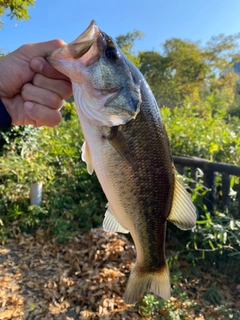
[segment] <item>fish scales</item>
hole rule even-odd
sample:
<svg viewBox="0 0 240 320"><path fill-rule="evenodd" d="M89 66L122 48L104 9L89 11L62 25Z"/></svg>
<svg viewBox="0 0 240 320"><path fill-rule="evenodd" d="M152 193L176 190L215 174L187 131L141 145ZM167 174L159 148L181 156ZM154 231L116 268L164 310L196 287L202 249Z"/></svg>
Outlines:
<svg viewBox="0 0 240 320"><path fill-rule="evenodd" d="M148 85L140 72L124 55L113 39L100 30L94 20L87 29L74 41L65 47L50 53L47 59L56 69L70 77L73 87L74 98L85 140L82 150L82 158L86 162L89 174L95 171L108 200L103 226L106 231L127 232L131 233L136 249L136 261L129 278L124 297L126 303L133 303L146 291L151 291L164 298L169 300L171 288L168 268L165 257L165 239L167 219L182 229L189 229L195 226L196 218L195 209L188 194L178 181L173 163L168 137L155 99Z"/></svg>
<svg viewBox="0 0 240 320"><path fill-rule="evenodd" d="M133 220L135 233L145 253L144 263L141 263L141 270L159 270L165 265L164 250L164 244L165 234L166 213L170 212L173 194L168 190L173 190L173 182L174 176L169 146L165 139L161 138L166 134L163 125L159 118L159 114L156 103L150 99L151 109L155 105L156 110L151 112L151 118L149 115L149 91L143 86L142 91L142 107L136 119L132 122L127 123L123 130L123 132L132 149L135 156L136 164L136 168L133 173L132 177L128 179L128 183L132 182L132 197L136 197L138 205L138 211L135 206L132 207L133 213L131 216ZM138 135L133 133L138 131Z"/></svg>

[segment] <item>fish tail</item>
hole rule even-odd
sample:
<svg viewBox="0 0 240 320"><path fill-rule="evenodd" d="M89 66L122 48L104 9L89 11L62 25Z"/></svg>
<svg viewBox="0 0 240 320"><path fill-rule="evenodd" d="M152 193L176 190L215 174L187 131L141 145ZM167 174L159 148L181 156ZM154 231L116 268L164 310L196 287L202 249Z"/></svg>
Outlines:
<svg viewBox="0 0 240 320"><path fill-rule="evenodd" d="M166 261L165 264L160 271L156 272L145 272L137 271L136 264L132 270L129 278L124 296L124 301L128 304L132 304L136 302L146 291L150 291L161 297L166 300L170 299L171 293L171 289L169 273L168 267Z"/></svg>

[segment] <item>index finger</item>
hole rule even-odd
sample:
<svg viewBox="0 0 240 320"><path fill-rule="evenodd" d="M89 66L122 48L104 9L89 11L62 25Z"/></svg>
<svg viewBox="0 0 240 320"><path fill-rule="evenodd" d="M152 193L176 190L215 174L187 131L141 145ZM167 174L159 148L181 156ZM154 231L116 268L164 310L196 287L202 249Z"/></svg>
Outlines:
<svg viewBox="0 0 240 320"><path fill-rule="evenodd" d="M61 73L52 66L42 57L34 57L30 62L30 66L32 70L36 73L39 73L49 78L62 80L66 80L70 81L70 79L68 77Z"/></svg>

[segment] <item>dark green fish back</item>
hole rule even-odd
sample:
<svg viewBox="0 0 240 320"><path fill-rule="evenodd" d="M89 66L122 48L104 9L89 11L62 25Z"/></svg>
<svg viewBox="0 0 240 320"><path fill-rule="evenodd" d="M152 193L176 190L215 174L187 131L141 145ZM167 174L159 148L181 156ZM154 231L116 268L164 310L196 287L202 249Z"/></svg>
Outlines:
<svg viewBox="0 0 240 320"><path fill-rule="evenodd" d="M171 210L174 188L174 176L171 153L168 139L164 125L161 119L155 99L145 81L141 81L141 86L142 102L139 114L137 115L136 119L119 128L124 136L133 154L135 187L133 196L137 198L140 205L141 211L136 214L136 219L134 219L134 226L137 234L141 235L140 239L142 246L146 248L145 252L147 257L145 266L146 270L153 269L158 269L165 265L164 245L165 243L165 230L166 220Z"/></svg>

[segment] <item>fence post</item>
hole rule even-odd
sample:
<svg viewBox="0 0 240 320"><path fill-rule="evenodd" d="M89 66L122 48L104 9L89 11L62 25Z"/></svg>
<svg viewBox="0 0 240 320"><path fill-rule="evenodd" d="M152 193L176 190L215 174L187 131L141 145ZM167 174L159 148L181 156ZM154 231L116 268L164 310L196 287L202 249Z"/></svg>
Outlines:
<svg viewBox="0 0 240 320"><path fill-rule="evenodd" d="M238 217L240 220L240 183L239 181L238 188Z"/></svg>
<svg viewBox="0 0 240 320"><path fill-rule="evenodd" d="M204 184L209 190L204 197L204 204L206 205L209 212L213 214L214 210L216 202L216 195L215 176L215 172L209 170L205 170L204 173Z"/></svg>
<svg viewBox="0 0 240 320"><path fill-rule="evenodd" d="M185 169L183 165L177 164L175 166L178 173L182 175L186 174L185 173Z"/></svg>
<svg viewBox="0 0 240 320"><path fill-rule="evenodd" d="M191 172L191 177L193 180L190 184L190 186L193 190L196 186L197 180L197 169L194 167L192 167L190 168Z"/></svg>
<svg viewBox="0 0 240 320"><path fill-rule="evenodd" d="M229 209L230 207L230 199L229 195L230 191L230 175L225 173L222 173L222 198L224 209Z"/></svg>

